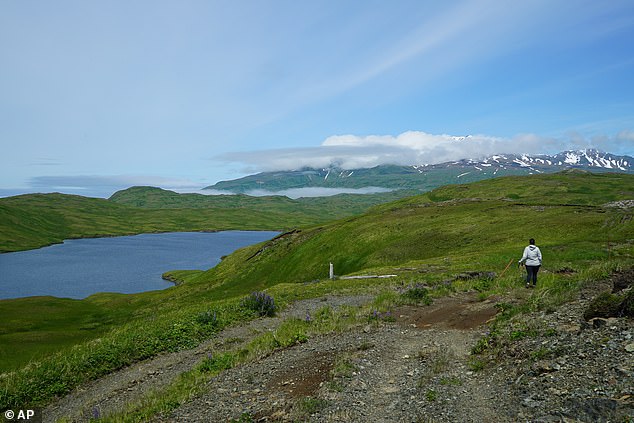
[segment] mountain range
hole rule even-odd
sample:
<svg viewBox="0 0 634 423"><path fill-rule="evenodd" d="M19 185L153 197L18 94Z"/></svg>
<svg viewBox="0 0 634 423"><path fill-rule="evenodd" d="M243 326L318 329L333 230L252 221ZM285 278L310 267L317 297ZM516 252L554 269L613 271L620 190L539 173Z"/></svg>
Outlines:
<svg viewBox="0 0 634 423"><path fill-rule="evenodd" d="M427 191L446 184L465 183L502 176L553 173L568 169L577 169L595 172L615 172L634 173L634 157L622 156L591 149L586 150L566 151L554 155L504 154L490 156L480 160L466 159L438 164L402 165L382 165L371 168L353 169L343 169L332 167L320 169L308 168L286 171L264 172L229 181L221 181L205 188L236 193L273 193L290 189L311 188L319 187L323 188L356 189L372 187L378 187L390 189L410 189Z"/></svg>

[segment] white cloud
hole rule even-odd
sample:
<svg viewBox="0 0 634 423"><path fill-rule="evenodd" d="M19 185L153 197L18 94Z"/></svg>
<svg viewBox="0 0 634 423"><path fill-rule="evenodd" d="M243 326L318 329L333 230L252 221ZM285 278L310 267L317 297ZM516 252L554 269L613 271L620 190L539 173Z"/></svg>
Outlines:
<svg viewBox="0 0 634 423"><path fill-rule="evenodd" d="M622 147L634 139L634 132L624 131L613 137L606 136L589 138L576 134L571 134L564 138L543 137L535 134L520 134L510 138L506 138L484 135L456 136L431 134L419 131L408 131L398 135L371 135L367 136L347 135L338 135L329 137L318 147L281 149L234 153L230 153L217 157L218 160L246 165L246 171L252 173L262 171L291 170L305 167L320 168L335 166L345 169L368 168L383 164L408 165L436 164L464 159L478 159L497 154L552 154L571 149L596 148L600 150L619 154Z"/></svg>
<svg viewBox="0 0 634 423"><path fill-rule="evenodd" d="M254 190L246 192L247 195L254 196L269 196L274 195L285 196L294 199L305 197L321 197L332 196L340 194L368 194L390 192L392 189L381 187L348 188L335 188L313 187L307 187L303 188L295 188L278 191Z"/></svg>
<svg viewBox="0 0 634 423"><path fill-rule="evenodd" d="M396 136L388 135L372 135L368 136L342 135L328 137L319 147L269 150L252 152L230 153L218 157L219 160L245 164L249 171L265 171L298 169L304 167L322 168L334 165L344 169L367 168L385 164L406 165L433 164L469 158L481 158L492 154L509 153L538 153L552 150L558 143L554 140L529 134L517 136L510 139L479 135L464 137L456 137L448 135L436 135L418 131L408 131Z"/></svg>
<svg viewBox="0 0 634 423"><path fill-rule="evenodd" d="M339 188L317 187L310 187L294 188L277 191L272 191L260 189L247 191L244 194L257 197L270 196L285 196L289 198L294 199L305 197L326 197L341 194L371 194L389 192L393 189L382 187L370 187L359 188ZM171 190L181 194L199 194L208 196L221 195L236 195L236 192L221 190L207 189L176 188Z"/></svg>

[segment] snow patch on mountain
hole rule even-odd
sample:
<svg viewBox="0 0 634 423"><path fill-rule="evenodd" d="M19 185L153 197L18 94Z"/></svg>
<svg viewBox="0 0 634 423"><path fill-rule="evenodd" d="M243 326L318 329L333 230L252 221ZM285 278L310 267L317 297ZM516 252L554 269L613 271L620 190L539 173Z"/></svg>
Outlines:
<svg viewBox="0 0 634 423"><path fill-rule="evenodd" d="M529 169L539 172L543 172L538 168L555 167L567 168L571 167L588 168L598 168L610 170L629 171L634 171L632 166L633 158L626 156L618 156L608 153L601 152L597 150L589 149L590 150L567 151L554 155L533 155L525 154L517 155L513 154L501 155L495 155L478 160L471 159L467 159L451 162L450 165L457 166L472 166L489 168L493 166L512 166ZM420 165L413 168L420 170L424 165ZM445 166L448 164L434 165L434 167Z"/></svg>

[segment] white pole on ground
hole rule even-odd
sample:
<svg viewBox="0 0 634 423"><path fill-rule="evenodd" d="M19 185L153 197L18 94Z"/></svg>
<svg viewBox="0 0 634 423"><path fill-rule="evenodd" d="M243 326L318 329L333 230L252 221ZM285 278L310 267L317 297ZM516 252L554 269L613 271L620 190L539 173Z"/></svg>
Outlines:
<svg viewBox="0 0 634 423"><path fill-rule="evenodd" d="M330 262L329 271L329 278L332 280L334 280L334 266L332 262Z"/></svg>

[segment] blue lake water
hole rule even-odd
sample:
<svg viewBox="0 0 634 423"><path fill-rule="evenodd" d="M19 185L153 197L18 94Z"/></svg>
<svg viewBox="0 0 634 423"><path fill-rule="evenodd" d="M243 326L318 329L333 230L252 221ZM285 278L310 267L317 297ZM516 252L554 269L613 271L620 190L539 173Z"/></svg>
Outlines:
<svg viewBox="0 0 634 423"><path fill-rule="evenodd" d="M188 232L153 234L104 238L68 240L63 243L34 250L0 254L0 299L47 295L71 298L84 298L98 292L134 293L167 288L174 285L162 279L160 275L169 270L209 269L219 263L222 256L229 254L239 248L270 239L279 233L268 231L224 231L210 233Z"/></svg>

